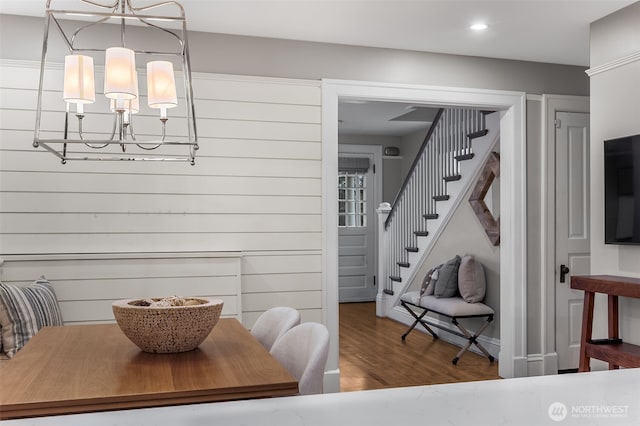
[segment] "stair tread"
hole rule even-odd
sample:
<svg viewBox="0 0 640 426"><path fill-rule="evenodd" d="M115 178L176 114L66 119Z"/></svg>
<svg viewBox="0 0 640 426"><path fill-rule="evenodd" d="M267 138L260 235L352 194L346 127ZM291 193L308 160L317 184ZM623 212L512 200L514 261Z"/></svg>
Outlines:
<svg viewBox="0 0 640 426"><path fill-rule="evenodd" d="M455 175L446 176L442 179L446 182L449 182L456 181L460 180L462 176L459 174L457 174Z"/></svg>
<svg viewBox="0 0 640 426"><path fill-rule="evenodd" d="M420 250L416 247L405 247L405 250L409 252L417 252Z"/></svg>
<svg viewBox="0 0 640 426"><path fill-rule="evenodd" d="M433 199L436 201L446 201L450 199L450 196L448 195L438 195L433 197Z"/></svg>
<svg viewBox="0 0 640 426"><path fill-rule="evenodd" d="M465 154L461 154L454 157L456 161L463 161L473 159L475 155L474 153L469 153Z"/></svg>
<svg viewBox="0 0 640 426"><path fill-rule="evenodd" d="M469 134L466 136L470 139L474 139L477 138L484 136L488 134L488 130L486 129L478 131Z"/></svg>
<svg viewBox="0 0 640 426"><path fill-rule="evenodd" d="M423 214L423 218L429 220L433 220L438 219L439 215L436 213L430 213L426 214Z"/></svg>
<svg viewBox="0 0 640 426"><path fill-rule="evenodd" d="M427 236L429 235L428 231L425 231L422 230L418 231L414 231L414 235L419 236Z"/></svg>
<svg viewBox="0 0 640 426"><path fill-rule="evenodd" d="M397 262L397 264L398 266L407 268L410 267L410 263L408 262Z"/></svg>
<svg viewBox="0 0 640 426"><path fill-rule="evenodd" d="M401 277L395 276L389 276L389 279L392 281L398 282L402 282L402 281Z"/></svg>

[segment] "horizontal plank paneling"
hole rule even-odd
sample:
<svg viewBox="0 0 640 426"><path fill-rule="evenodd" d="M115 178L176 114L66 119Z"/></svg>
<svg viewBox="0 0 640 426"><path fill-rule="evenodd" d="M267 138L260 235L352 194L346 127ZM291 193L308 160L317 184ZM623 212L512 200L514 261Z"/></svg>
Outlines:
<svg viewBox="0 0 640 426"><path fill-rule="evenodd" d="M13 192L60 192L61 188L65 192L120 193L124 187L129 194L166 194L205 195L298 196L321 196L321 178L299 178L293 179L278 177L209 176L187 175L176 175L159 185L156 175L146 175L86 173L79 179L78 174L65 172L13 171L0 172L0 191Z"/></svg>
<svg viewBox="0 0 640 426"><path fill-rule="evenodd" d="M287 177L320 178L322 173L321 168L321 161L317 160L263 159L257 158L234 158L196 157L197 166L191 166L187 163L174 163L162 165L165 175L178 174L188 174L193 173L192 167L199 167L206 171L226 176ZM89 173L94 171L144 174L158 172L158 165L154 163L137 163L135 168L124 162L118 162L100 163L99 167L92 161L77 161L62 165L58 159L48 152L41 150L31 150L29 151L3 151L0 160L0 169L8 171L22 171L27 165L35 170L52 172L59 171L82 173Z"/></svg>
<svg viewBox="0 0 640 426"><path fill-rule="evenodd" d="M198 117L237 120L248 120L282 122L309 123L319 124L321 120L321 110L320 106L312 105L296 105L272 103L246 102L235 100L230 101L197 99L195 104Z"/></svg>
<svg viewBox="0 0 640 426"><path fill-rule="evenodd" d="M200 138L200 143L203 147L208 146L211 152L219 156L240 158L249 157L292 159L304 159L317 160L321 158L321 143L302 141L271 141L261 140L239 139L232 140L228 139L204 139Z"/></svg>
<svg viewBox="0 0 640 426"><path fill-rule="evenodd" d="M103 250L114 252L121 250L146 252L156 250L166 251L171 250L222 251L227 250L259 251L270 250L309 250L320 249L322 245L321 233L228 233L224 234L212 233L194 233L190 234L42 234L2 235L2 246L10 247L17 252L26 254L49 253L70 253L80 247L88 253L99 252Z"/></svg>
<svg viewBox="0 0 640 426"><path fill-rule="evenodd" d="M224 296L237 296L237 286L238 276L232 276L210 276L170 278L166 277L154 278L95 279L92 285L87 285L85 281L79 280L72 281L66 280L58 280L54 282L57 297L59 301L76 301L93 299L97 300L120 299L178 296L182 297L209 294L213 294L217 297Z"/></svg>
<svg viewBox="0 0 640 426"><path fill-rule="evenodd" d="M286 159L298 159L317 160L321 158L321 143L314 141L290 141L255 139L232 139L199 137L198 166L200 158L213 156L218 157ZM0 130L1 149L8 150L32 151L33 134L33 130ZM195 167L190 173L199 174L211 173L216 171L201 170Z"/></svg>
<svg viewBox="0 0 640 426"><path fill-rule="evenodd" d="M0 87L6 88L23 89L37 89L39 84L40 68L35 66L27 66L8 64L0 64ZM61 80L63 82L63 76L62 67L58 70L51 70L51 72L57 72L57 75L51 78L46 80L49 89L59 89Z"/></svg>
<svg viewBox="0 0 640 426"><path fill-rule="evenodd" d="M235 100L195 99L195 105L198 118L211 118L235 120L245 120L308 123L320 124L321 110L318 105L302 105ZM37 103L37 89L22 89L0 88L0 109L32 110ZM43 93L42 107L43 111L65 111L65 104L62 100L61 91L48 91ZM95 103L85 106L85 112L89 118L91 112L105 111L109 106L109 100L97 94ZM157 111L144 108L147 101L146 97L143 93L140 102L143 109L140 114L146 115L157 116ZM75 108L71 107L70 112L75 114ZM170 110L171 117L177 115Z"/></svg>
<svg viewBox="0 0 640 426"><path fill-rule="evenodd" d="M319 142L321 138L320 124L314 123L278 122L243 120L232 120L198 117L198 133L200 137L219 138L314 141ZM0 109L0 120L3 124L3 128L14 130L33 130L36 119L36 111L7 109ZM88 115L83 121L83 129L89 133L97 132L106 134L111 132L112 126L111 114L107 114L93 120ZM42 114L41 129L46 131L59 132L62 139L64 112L47 112ZM159 119L152 116L135 116L135 124L136 132L143 134L160 131ZM167 135L176 135L178 130L182 131L182 120L176 117L175 122L170 115L167 124ZM77 138L75 131L77 125L74 117L70 117L71 124L74 135L69 137Z"/></svg>
<svg viewBox="0 0 640 426"><path fill-rule="evenodd" d="M170 296L203 296L223 298L225 315L241 316L241 266L239 253L182 253L108 253L88 255L67 255L5 256L0 269L0 277L4 282L19 285L27 285L42 274L50 281L56 292L65 323L104 321L113 320L111 305L113 300Z"/></svg>
<svg viewBox="0 0 640 426"><path fill-rule="evenodd" d="M0 212L15 213L27 212L36 213L116 213L123 212L130 213L193 214L231 213L242 214L319 214L321 202L321 197L251 196L178 194L168 197L163 194L109 194L77 193L25 193L3 192L0 196Z"/></svg>
<svg viewBox="0 0 640 426"><path fill-rule="evenodd" d="M314 254L297 255L293 253L289 255L244 255L242 261L242 265L243 275L255 275L277 273L293 273L316 272L322 272L322 259L320 253Z"/></svg>
<svg viewBox="0 0 640 426"><path fill-rule="evenodd" d="M322 306L322 297L320 291L303 291L299 292L288 292L264 293L242 294L242 301L243 309L245 312L256 311L263 311L276 306L290 306L299 309L320 309Z"/></svg>
<svg viewBox="0 0 640 426"><path fill-rule="evenodd" d="M280 103L302 105L321 105L321 91L319 82L311 83L307 81L298 84L293 80L265 79L241 78L235 79L229 76L206 75L195 73L193 85L196 98L257 102Z"/></svg>
<svg viewBox="0 0 640 426"><path fill-rule="evenodd" d="M138 259L129 258L125 252L116 259L59 260L41 260L11 261L9 257L0 269L3 281L11 282L16 281L30 281L43 274L51 281L106 279L126 279L176 277L174 278L213 276L217 277L234 276L239 275L237 258L189 258L167 257L156 259L142 258Z"/></svg>
<svg viewBox="0 0 640 426"><path fill-rule="evenodd" d="M110 300L182 292L231 296L223 314L227 316L246 312L249 324L268 307L287 304L302 310L303 320L322 321L322 167L321 90L319 82L204 74L193 74L195 104L200 148L194 166L183 163L73 162L63 165L51 154L32 147L39 65L0 62L0 254L31 254L184 251L238 251L244 254L226 267L222 260L214 273L204 261L184 259L162 261L141 259L125 262L100 259L79 262L59 260L35 264L24 263L13 272L4 269L2 278L26 284L43 273L57 286L67 322L111 321ZM64 103L60 100L61 65L54 65L46 72L42 138L61 134ZM108 104L98 92L96 103L85 108L89 113L83 122L88 137L96 138L111 130L110 113L97 114ZM158 128L157 112L145 106L144 90L140 90L143 108L133 121L138 140L148 140ZM169 111L168 136L173 138L185 128L185 108L181 98L179 107ZM82 145L69 145L72 151L88 152L93 150ZM244 296L230 294L235 284L240 293L241 271ZM70 129L74 133L78 123L72 110ZM168 147L169 152L187 152L183 147ZM204 293L211 285L215 293ZM160 155L153 150L148 156Z"/></svg>
<svg viewBox="0 0 640 426"><path fill-rule="evenodd" d="M322 289L322 273L281 273L279 274L271 274L243 275L242 284L242 291L244 294L251 293L277 292L320 290Z"/></svg>
<svg viewBox="0 0 640 426"><path fill-rule="evenodd" d="M321 101L321 91L319 82L288 80L290 79L274 79L230 76L199 73L192 73L194 97L198 99L209 99L306 105L319 105ZM38 89L40 70L39 64L33 64L32 66L7 64L2 63L0 67L0 87L27 89ZM58 64L47 70L44 85L45 90L58 91L63 77L62 67ZM139 69L139 81L144 82L144 71ZM100 76L100 69L96 66L96 74ZM180 92L182 88L179 83L177 88Z"/></svg>
<svg viewBox="0 0 640 426"><path fill-rule="evenodd" d="M45 213L41 214L25 213L4 214L0 226L0 233L7 234L34 233L93 233L97 231L104 233L162 233L166 232L179 233L226 233L230 230L241 229L245 232L321 232L321 215L304 215L212 214L185 215L141 214L133 215L121 213L111 214L101 214L91 213L70 215Z"/></svg>

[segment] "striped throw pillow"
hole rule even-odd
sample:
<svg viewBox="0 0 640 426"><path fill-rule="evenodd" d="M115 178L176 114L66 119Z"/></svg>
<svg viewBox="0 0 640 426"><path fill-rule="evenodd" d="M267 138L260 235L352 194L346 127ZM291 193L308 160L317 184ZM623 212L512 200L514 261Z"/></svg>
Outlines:
<svg viewBox="0 0 640 426"><path fill-rule="evenodd" d="M41 327L63 325L63 321L53 286L43 277L29 286L23 287L0 283L0 323L2 335L2 347L8 357L13 357L37 332Z"/></svg>

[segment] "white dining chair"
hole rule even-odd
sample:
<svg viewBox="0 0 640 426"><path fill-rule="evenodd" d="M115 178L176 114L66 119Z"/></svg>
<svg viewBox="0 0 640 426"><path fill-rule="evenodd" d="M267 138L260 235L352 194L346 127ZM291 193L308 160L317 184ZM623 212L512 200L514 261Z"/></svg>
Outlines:
<svg viewBox="0 0 640 426"><path fill-rule="evenodd" d="M292 328L300 324L300 314L296 309L289 307L274 307L264 312L256 321L251 329L251 333L267 350L271 349L276 340Z"/></svg>
<svg viewBox="0 0 640 426"><path fill-rule="evenodd" d="M271 349L271 353L298 381L299 394L303 395L312 394L318 394L323 392L323 384L324 372L327 360L329 347L329 334L327 328L322 324L310 322L294 327L277 340Z"/></svg>

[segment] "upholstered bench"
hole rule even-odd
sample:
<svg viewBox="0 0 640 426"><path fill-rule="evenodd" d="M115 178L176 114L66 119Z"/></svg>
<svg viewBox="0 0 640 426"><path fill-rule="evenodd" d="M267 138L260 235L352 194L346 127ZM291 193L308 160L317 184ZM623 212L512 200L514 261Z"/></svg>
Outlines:
<svg viewBox="0 0 640 426"><path fill-rule="evenodd" d="M495 312L491 307L479 302L469 303L460 297L454 297L438 298L433 295L426 295L420 296L420 291L413 291L402 294L400 304L416 319L408 330L402 335L403 342L409 333L420 323L434 338L438 338L431 326L467 339L467 343L451 361L455 366L460 358L469 348L473 343L492 363L495 358L476 340L493 319ZM461 332L444 327L439 324L426 320L425 316L429 311L450 318L453 323ZM485 318L485 322L473 334L457 320L461 318ZM416 312L416 308L423 312Z"/></svg>

